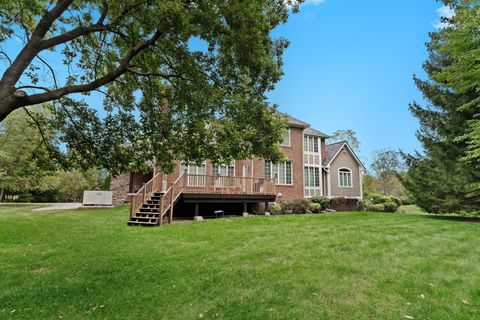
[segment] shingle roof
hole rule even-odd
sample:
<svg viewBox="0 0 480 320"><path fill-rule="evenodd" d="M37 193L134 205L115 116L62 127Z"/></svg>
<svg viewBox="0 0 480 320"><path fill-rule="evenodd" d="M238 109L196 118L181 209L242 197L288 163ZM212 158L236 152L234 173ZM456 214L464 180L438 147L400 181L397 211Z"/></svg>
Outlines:
<svg viewBox="0 0 480 320"><path fill-rule="evenodd" d="M323 165L328 165L333 159L340 149L344 146L346 142L345 141L341 141L341 142L334 143L332 144L326 145L326 158L324 162L323 160Z"/></svg>
<svg viewBox="0 0 480 320"><path fill-rule="evenodd" d="M310 127L309 127L304 130L304 134L315 136L317 136L323 138L327 138L331 137L317 130Z"/></svg>
<svg viewBox="0 0 480 320"><path fill-rule="evenodd" d="M288 115L289 114L282 113L277 111L278 113L286 118L289 125L295 127L306 128L310 126L309 124L293 117Z"/></svg>

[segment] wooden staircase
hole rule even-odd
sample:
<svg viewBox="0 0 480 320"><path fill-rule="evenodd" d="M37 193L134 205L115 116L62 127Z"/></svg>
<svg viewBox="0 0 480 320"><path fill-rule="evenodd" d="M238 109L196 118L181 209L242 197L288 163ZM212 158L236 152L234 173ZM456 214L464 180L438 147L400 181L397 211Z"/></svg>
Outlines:
<svg viewBox="0 0 480 320"><path fill-rule="evenodd" d="M162 175L159 173L148 182L132 197L130 217L127 225L136 226L161 226L165 221L171 223L173 219L173 210L175 205L183 192L183 182L185 175L185 173L180 176L164 193L160 192Z"/></svg>

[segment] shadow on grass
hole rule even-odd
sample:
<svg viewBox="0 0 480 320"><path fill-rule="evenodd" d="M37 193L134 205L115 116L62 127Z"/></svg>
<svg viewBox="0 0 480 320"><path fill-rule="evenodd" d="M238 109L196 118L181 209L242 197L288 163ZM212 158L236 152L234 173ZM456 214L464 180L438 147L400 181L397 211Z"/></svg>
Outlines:
<svg viewBox="0 0 480 320"><path fill-rule="evenodd" d="M454 221L472 223L480 223L480 217L470 217L460 216L440 215L429 214L425 214L420 216L427 219L441 220L446 221Z"/></svg>

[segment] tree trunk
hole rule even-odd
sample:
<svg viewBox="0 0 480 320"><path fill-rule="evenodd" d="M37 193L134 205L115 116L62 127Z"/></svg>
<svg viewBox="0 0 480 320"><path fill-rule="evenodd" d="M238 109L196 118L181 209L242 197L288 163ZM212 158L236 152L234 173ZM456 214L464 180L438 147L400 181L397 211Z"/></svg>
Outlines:
<svg viewBox="0 0 480 320"><path fill-rule="evenodd" d="M0 191L0 202L3 202L4 192L4 188L1 188Z"/></svg>

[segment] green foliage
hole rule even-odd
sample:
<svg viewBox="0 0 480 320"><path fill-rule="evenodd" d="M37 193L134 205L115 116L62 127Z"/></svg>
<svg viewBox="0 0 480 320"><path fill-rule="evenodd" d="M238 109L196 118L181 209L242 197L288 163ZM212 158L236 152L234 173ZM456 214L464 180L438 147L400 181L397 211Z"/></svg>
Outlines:
<svg viewBox="0 0 480 320"><path fill-rule="evenodd" d="M398 180L397 175L403 169L403 164L400 158L400 153L396 151L389 149L385 149L374 152L373 160L371 165L372 171L376 179L375 181L377 186L381 193L385 196L393 194L394 189L396 184L398 184Z"/></svg>
<svg viewBox="0 0 480 320"><path fill-rule="evenodd" d="M291 210L291 213L298 214L302 214L306 213L310 209L310 205L311 201L309 199L299 198L297 199L292 199L282 200L279 202L281 209L282 213L289 213Z"/></svg>
<svg viewBox="0 0 480 320"><path fill-rule="evenodd" d="M280 205L276 203L270 203L268 207L268 211L273 215L278 215L282 214L282 209Z"/></svg>
<svg viewBox="0 0 480 320"><path fill-rule="evenodd" d="M21 192L29 190L36 190L40 191L52 189L57 183L56 179L53 175L47 155L47 151L43 142L45 140L55 143L51 132L40 132L32 121L38 117L43 116L47 111L42 108L33 108L29 111L22 109L18 110L12 113L2 124L0 131L0 189L4 189L14 192Z"/></svg>
<svg viewBox="0 0 480 320"><path fill-rule="evenodd" d="M329 207L330 203L330 199L327 197L319 196L315 196L310 199L310 201L314 203L320 204L321 208L321 210L324 210Z"/></svg>
<svg viewBox="0 0 480 320"><path fill-rule="evenodd" d="M285 38L272 38L272 31L287 20L291 12L297 12L301 1L195 1L128 1L1 1L0 6L0 49L3 57L9 53L7 41L25 41L18 55L9 58L13 63L0 73L0 122L16 108L47 102L52 102L52 116L39 119L38 127L56 132L60 143L47 147L51 157L69 169L71 165L86 170L94 166L109 169L113 174L126 170L147 170L147 161L154 161L166 172L173 170L173 159L181 159L193 163L208 159L218 162L228 159L243 159L258 157L279 161L283 155L276 143L282 140L284 121L268 103L266 95L282 77L283 53L289 44ZM63 62L65 74L59 74L41 58L48 51L51 58ZM89 106L82 96L77 93L103 98L103 111L97 112L98 106ZM24 98L14 96L15 92L25 94ZM22 87L16 87L18 79L22 79ZM66 153L60 146L69 146Z"/></svg>
<svg viewBox="0 0 480 320"><path fill-rule="evenodd" d="M308 199L302 198L299 198L291 200L291 206L293 213L302 214L303 214L307 213L310 208L311 201Z"/></svg>
<svg viewBox="0 0 480 320"><path fill-rule="evenodd" d="M478 122L478 102L480 98L479 84L478 71L478 63L468 64L479 59L478 24L478 1L447 1L455 9L455 17L444 20L449 26L431 34L431 40L427 45L430 56L423 66L430 80L425 81L415 78L415 83L431 106L423 107L414 102L410 106L410 110L420 123L420 129L417 135L424 149L424 154L403 155L409 168L407 174L401 178L410 198L423 210L430 213L467 212L480 212L480 172L479 162L472 155L475 151L475 136L469 136L475 132L474 127Z"/></svg>
<svg viewBox="0 0 480 320"><path fill-rule="evenodd" d="M322 207L320 203L312 202L311 204L310 202L310 206L309 211L313 213L318 213L322 211Z"/></svg>
<svg viewBox="0 0 480 320"><path fill-rule="evenodd" d="M366 211L377 212L383 212L385 211L385 207L384 204L371 204L366 206Z"/></svg>
<svg viewBox="0 0 480 320"><path fill-rule="evenodd" d="M397 203L388 201L388 202L383 203L384 208L384 212L389 212L393 213L396 212L399 206Z"/></svg>
<svg viewBox="0 0 480 320"><path fill-rule="evenodd" d="M478 107L480 103L480 68L478 62L480 58L480 42L478 36L478 27L480 24L480 3L476 0L446 0L445 2L455 11L455 15L444 22L449 25L432 36L430 47L441 55L449 58L449 63L430 76L432 80L437 83L446 84L456 93L470 95L470 99L463 101L458 110L459 112L468 111L478 112ZM467 120L466 124L468 128L465 134L459 138L465 140L467 147L466 159L476 160L480 160L480 120L475 116ZM477 165L479 161L472 161Z"/></svg>

